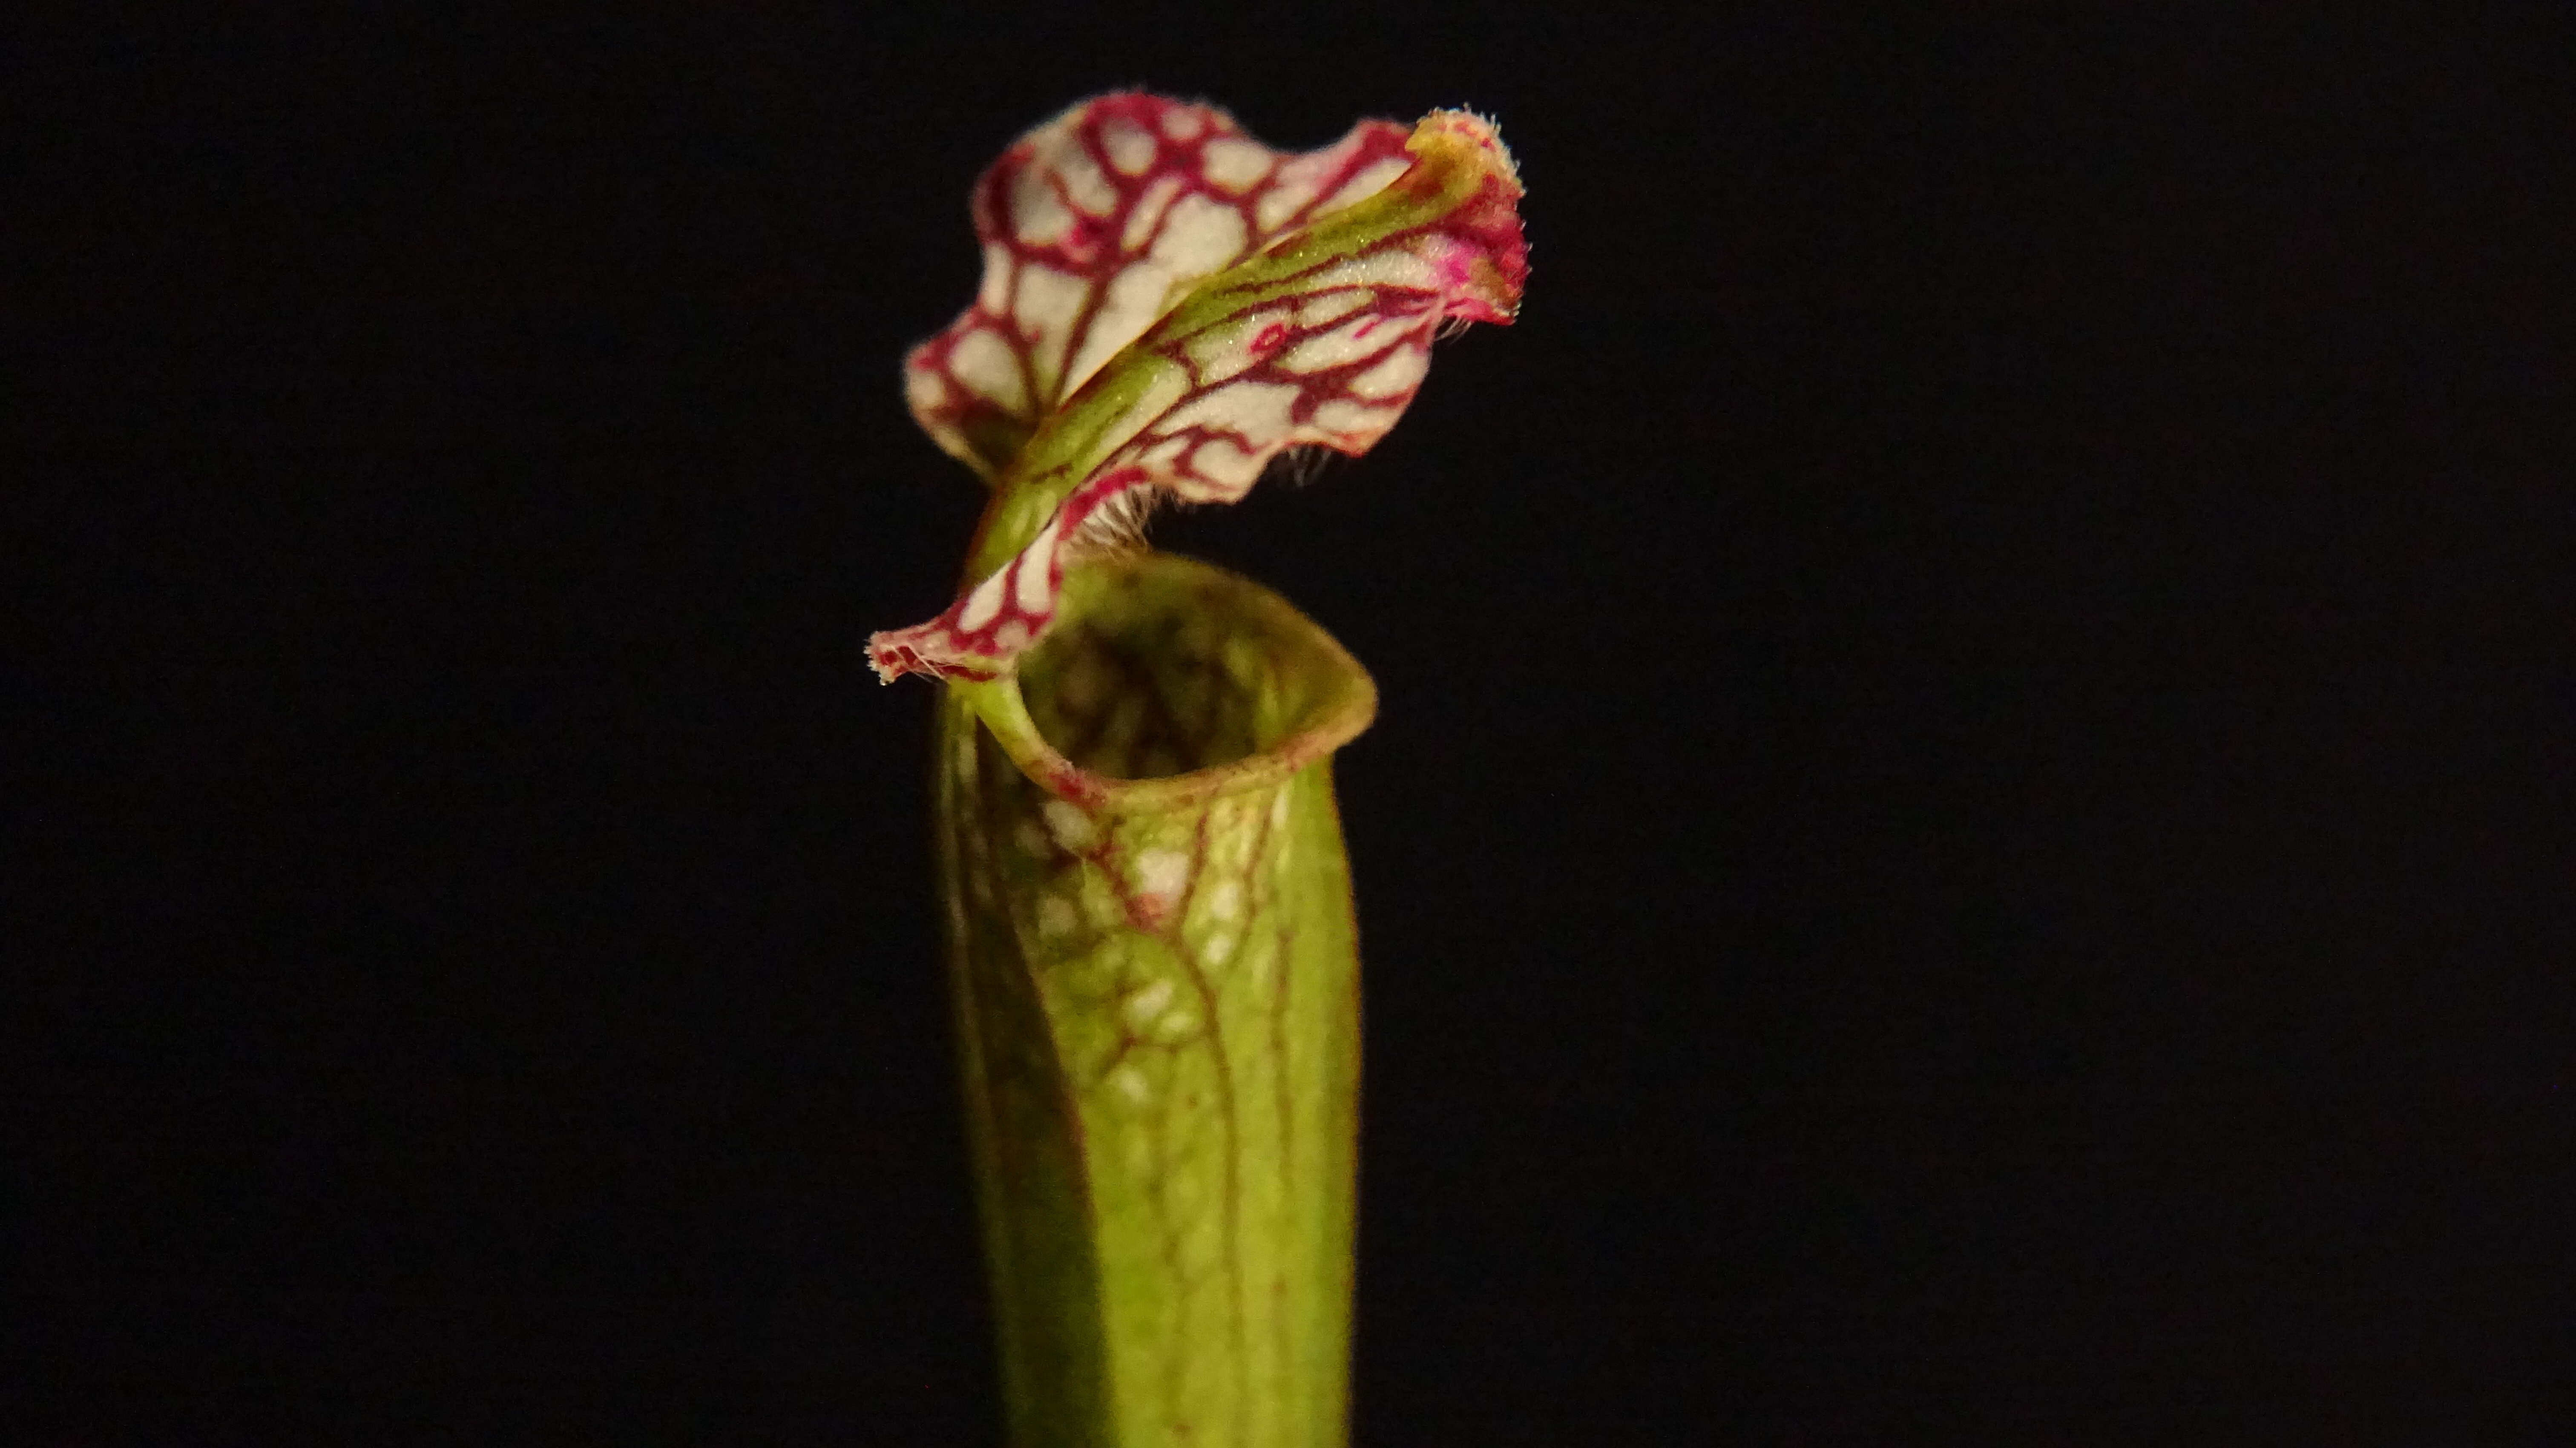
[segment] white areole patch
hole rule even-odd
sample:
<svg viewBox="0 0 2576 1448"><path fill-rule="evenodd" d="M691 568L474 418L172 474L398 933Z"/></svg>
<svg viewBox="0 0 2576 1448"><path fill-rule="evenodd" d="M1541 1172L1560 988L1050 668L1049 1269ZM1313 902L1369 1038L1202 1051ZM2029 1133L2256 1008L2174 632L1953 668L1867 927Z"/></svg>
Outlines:
<svg viewBox="0 0 2576 1448"><path fill-rule="evenodd" d="M907 402L916 413L927 413L945 405L949 388L938 372L929 367L907 368L906 385Z"/></svg>
<svg viewBox="0 0 2576 1448"><path fill-rule="evenodd" d="M1047 180L1047 173L1043 167L1031 166L1013 178L1007 203L1011 217L1013 234L1024 246L1037 247L1052 245L1065 235L1073 223L1073 214L1058 198Z"/></svg>
<svg viewBox="0 0 2576 1448"><path fill-rule="evenodd" d="M1207 914L1216 921L1230 923L1240 917L1243 888L1238 880L1227 879L1218 882L1206 893L1205 906Z"/></svg>
<svg viewBox="0 0 2576 1448"><path fill-rule="evenodd" d="M1161 122L1161 130L1173 141L1186 143L1200 135L1203 129L1203 123L1199 114L1185 107L1174 107L1164 113Z"/></svg>
<svg viewBox="0 0 2576 1448"><path fill-rule="evenodd" d="M960 339L949 355L950 373L970 391L1014 414L1026 414L1030 408L1019 359L1002 338L989 328L977 328Z"/></svg>
<svg viewBox="0 0 2576 1448"><path fill-rule="evenodd" d="M1130 214L1121 236L1121 251L1134 252L1143 247L1161 221L1165 210L1182 189L1183 181L1179 175L1167 173L1149 182Z"/></svg>
<svg viewBox="0 0 2576 1448"><path fill-rule="evenodd" d="M1212 184L1230 193L1239 194L1261 179L1271 169L1271 155L1265 148L1239 137L1222 137L1209 141L1202 149L1203 173Z"/></svg>
<svg viewBox="0 0 2576 1448"><path fill-rule="evenodd" d="M1403 337L1403 326L1373 314L1356 317L1331 330L1306 338L1278 359L1278 365L1289 372L1306 373L1347 365L1375 355Z"/></svg>
<svg viewBox="0 0 2576 1448"><path fill-rule="evenodd" d="M1337 145L1327 150L1292 159L1280 167L1272 185L1255 202L1255 222L1265 231L1276 229L1317 195L1322 185L1346 158L1350 147Z"/></svg>
<svg viewBox="0 0 2576 1448"><path fill-rule="evenodd" d="M1318 216L1350 206L1385 189L1410 168L1413 162L1409 156L1382 159L1357 173L1315 210Z"/></svg>
<svg viewBox="0 0 2576 1448"><path fill-rule="evenodd" d="M1051 607L1054 591L1051 574L1062 520L1060 513L1051 519L1022 557L1015 587L1016 601L1021 612L1034 616L1044 614Z"/></svg>
<svg viewBox="0 0 2576 1448"><path fill-rule="evenodd" d="M1058 165L1058 173L1067 194L1077 208L1092 217L1105 217L1116 209L1120 194L1107 180L1093 160L1076 146Z"/></svg>
<svg viewBox="0 0 2576 1448"><path fill-rule="evenodd" d="M1178 276L1197 278L1216 272L1235 258L1246 247L1247 233L1243 217L1237 209L1202 194L1191 193L1174 204L1159 235L1155 239L1150 254Z"/></svg>
<svg viewBox="0 0 2576 1448"><path fill-rule="evenodd" d="M1381 362L1352 378L1345 388L1358 398L1385 399L1404 394L1415 388L1426 374L1429 360L1427 347L1417 345L1399 348Z"/></svg>
<svg viewBox="0 0 2576 1448"><path fill-rule="evenodd" d="M1074 321L1089 297L1090 286L1083 278L1033 263L1020 269L1012 312L1022 329L1034 339L1029 353L1042 392L1061 396L1053 381L1060 376Z"/></svg>
<svg viewBox="0 0 2576 1448"><path fill-rule="evenodd" d="M981 628L998 614L1003 601L1006 570L996 572L981 583L973 592L959 617L958 626L962 631L971 632Z"/></svg>
<svg viewBox="0 0 2576 1448"><path fill-rule="evenodd" d="M1121 1064L1111 1072L1109 1078L1112 1085L1133 1103L1142 1105L1150 1098L1151 1091L1150 1084L1145 1076L1133 1066Z"/></svg>
<svg viewBox="0 0 2576 1448"><path fill-rule="evenodd" d="M1187 885L1191 861L1187 855L1179 851L1167 849L1149 849L1138 853L1135 864L1137 882L1142 892L1170 899L1176 898Z"/></svg>
<svg viewBox="0 0 2576 1448"><path fill-rule="evenodd" d="M1346 399L1332 399L1318 405L1311 414L1310 425L1323 431L1347 435L1382 431L1391 426L1397 414L1394 410L1368 407Z"/></svg>
<svg viewBox="0 0 2576 1448"><path fill-rule="evenodd" d="M1180 456L1190 446L1190 439L1185 437L1167 439L1155 444L1139 457L1138 464L1151 475L1158 477L1168 475Z"/></svg>
<svg viewBox="0 0 2576 1448"><path fill-rule="evenodd" d="M1119 271L1109 282L1102 307L1089 324L1081 347L1068 371L1065 389L1068 394L1095 375L1116 353L1144 334L1160 315L1172 282L1171 273L1159 263L1144 260Z"/></svg>
<svg viewBox="0 0 2576 1448"><path fill-rule="evenodd" d="M1221 932L1210 937L1202 948L1203 959L1210 968L1223 967L1231 957L1236 945L1236 937L1230 933Z"/></svg>
<svg viewBox="0 0 2576 1448"><path fill-rule="evenodd" d="M1324 326L1370 304L1373 300L1373 293L1363 287L1329 292L1309 298L1299 308L1296 321L1300 327L1309 328Z"/></svg>
<svg viewBox="0 0 2576 1448"><path fill-rule="evenodd" d="M1041 817L1049 833L1059 846L1070 852L1079 852L1089 847L1096 837L1096 827L1092 818L1078 807L1064 800L1049 800L1041 807Z"/></svg>
<svg viewBox="0 0 2576 1448"><path fill-rule="evenodd" d="M1101 127L1101 140L1113 166L1122 173L1130 176L1141 175L1153 166L1159 147L1151 134L1127 120L1115 119Z"/></svg>
<svg viewBox="0 0 2576 1448"><path fill-rule="evenodd" d="M1399 247L1390 247L1337 263L1313 275L1306 284L1316 289L1347 286L1390 286L1413 291L1432 291L1436 289L1432 269L1424 259Z"/></svg>
<svg viewBox="0 0 2576 1448"><path fill-rule="evenodd" d="M988 313L1000 316L1006 309L1013 275L1014 257L1009 248L999 242L990 242L983 247L984 269L978 293L978 303Z"/></svg>
<svg viewBox="0 0 2576 1448"><path fill-rule="evenodd" d="M1131 1026L1141 1029L1162 1013L1173 997L1176 985L1169 979L1159 979L1141 988L1129 996L1123 1009Z"/></svg>
<svg viewBox="0 0 2576 1448"><path fill-rule="evenodd" d="M1291 410L1301 391L1295 384L1237 381L1218 388L1174 410L1155 426L1158 434L1169 434L1194 426L1238 433L1257 446L1285 438L1291 426Z"/></svg>
<svg viewBox="0 0 2576 1448"><path fill-rule="evenodd" d="M1177 481L1176 488L1196 501L1205 501L1205 489L1191 485L1200 480L1217 485L1219 498L1237 498L1258 479L1263 465L1260 455L1244 450L1226 438L1213 438L1202 443L1192 456L1191 467L1198 479L1183 478Z"/></svg>

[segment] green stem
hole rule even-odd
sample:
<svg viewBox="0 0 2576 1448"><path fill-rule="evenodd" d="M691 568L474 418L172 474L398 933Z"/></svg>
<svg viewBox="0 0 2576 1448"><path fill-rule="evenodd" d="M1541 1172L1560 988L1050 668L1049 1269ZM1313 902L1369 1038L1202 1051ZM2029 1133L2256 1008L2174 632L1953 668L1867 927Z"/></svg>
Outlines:
<svg viewBox="0 0 2576 1448"><path fill-rule="evenodd" d="M1328 758L1373 717L1375 687L1345 651L1278 597L1235 575L1170 555L1134 554L1069 569L1060 619L1015 675L945 689L935 769L957 1030L1013 1443L1101 1448L1326 1448L1346 1442L1358 1063L1358 972L1349 882Z"/></svg>

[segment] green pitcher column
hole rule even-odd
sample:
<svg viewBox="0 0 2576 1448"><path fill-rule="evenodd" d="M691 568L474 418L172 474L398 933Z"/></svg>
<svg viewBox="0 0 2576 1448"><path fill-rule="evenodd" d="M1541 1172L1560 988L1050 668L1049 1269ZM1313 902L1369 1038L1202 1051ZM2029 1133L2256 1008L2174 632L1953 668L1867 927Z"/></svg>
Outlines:
<svg viewBox="0 0 2576 1448"><path fill-rule="evenodd" d="M1350 655L1278 597L1245 579L1172 555L1141 554L1070 572L1060 621L1011 682L977 686L1005 727L998 738L962 696L942 707L940 774L952 979L1015 1443L1333 1445L1343 1442L1352 1270L1359 996L1350 886L1329 774L1330 752L1368 724L1375 689Z"/></svg>
<svg viewBox="0 0 2576 1448"><path fill-rule="evenodd" d="M1015 143L973 189L971 209L986 268L974 305L905 359L906 397L924 430L992 489L954 600L930 622L871 636L870 662L886 680L917 672L942 681L934 772L956 1018L1012 1438L1018 1448L1329 1448L1346 1442L1358 1064L1358 970L1350 885L1329 774L1330 754L1370 722L1376 692L1358 663L1291 606L1247 579L1142 546L1143 521L1158 502L1234 502L1288 449L1366 452L1417 395L1436 338L1472 322L1509 323L1526 273L1516 169L1488 123L1466 112L1436 111L1411 128L1373 120L1308 154L1271 152L1219 110L1133 93L1076 105Z"/></svg>

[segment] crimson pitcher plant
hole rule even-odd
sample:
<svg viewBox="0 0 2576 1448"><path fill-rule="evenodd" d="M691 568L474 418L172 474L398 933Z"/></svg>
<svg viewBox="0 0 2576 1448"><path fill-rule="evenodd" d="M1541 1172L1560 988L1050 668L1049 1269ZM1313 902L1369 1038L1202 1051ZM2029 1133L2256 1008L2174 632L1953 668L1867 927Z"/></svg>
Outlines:
<svg viewBox="0 0 2576 1448"><path fill-rule="evenodd" d="M1142 520L1159 499L1232 503L1288 448L1366 452L1405 411L1443 330L1513 318L1526 270L1514 165L1488 123L1463 111L1436 111L1411 128L1374 120L1305 155L1269 151L1215 108L1123 93L1079 104L1010 146L971 194L984 278L973 305L906 360L907 395L919 423L990 488L954 603L928 623L872 636L869 657L885 680L916 672L941 682L934 763L937 835L957 1035L1012 1440L1022 1448L1325 1448L1346 1442L1359 1027L1356 933L1329 758L1372 720L1375 686L1342 647L1278 596L1240 576L1143 546Z"/></svg>

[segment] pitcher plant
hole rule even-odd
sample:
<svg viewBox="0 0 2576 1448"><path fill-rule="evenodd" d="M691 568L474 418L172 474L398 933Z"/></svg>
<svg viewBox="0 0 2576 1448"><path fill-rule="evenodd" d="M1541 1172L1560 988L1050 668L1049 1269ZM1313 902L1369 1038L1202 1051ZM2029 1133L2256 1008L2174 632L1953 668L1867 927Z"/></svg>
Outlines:
<svg viewBox="0 0 2576 1448"><path fill-rule="evenodd" d="M957 1040L1011 1439L1020 1448L1326 1448L1346 1442L1359 1039L1357 937L1329 758L1373 718L1375 685L1346 651L1278 595L1227 571L1144 547L1141 527L1157 502L1231 503L1291 448L1362 454L1396 422L1423 381L1434 337L1472 322L1509 323L1527 274L1516 169L1489 123L1464 111L1436 111L1412 127L1369 120L1319 151L1278 154L1211 107L1130 92L1078 104L1013 144L972 190L983 282L972 306L905 360L908 401L921 426L990 488L954 603L927 624L873 635L869 658L884 680L915 672L940 681L933 769L937 848Z"/></svg>

